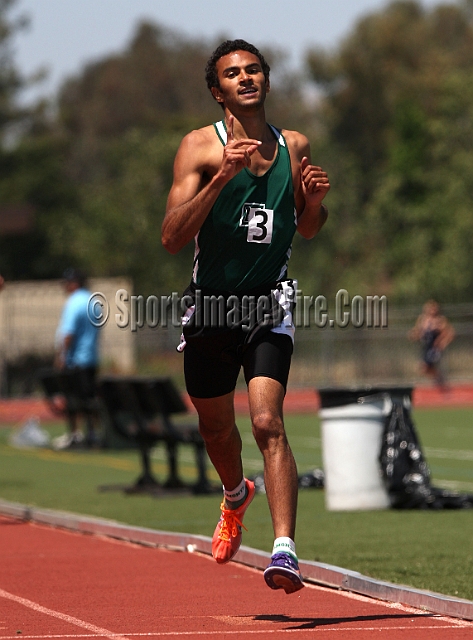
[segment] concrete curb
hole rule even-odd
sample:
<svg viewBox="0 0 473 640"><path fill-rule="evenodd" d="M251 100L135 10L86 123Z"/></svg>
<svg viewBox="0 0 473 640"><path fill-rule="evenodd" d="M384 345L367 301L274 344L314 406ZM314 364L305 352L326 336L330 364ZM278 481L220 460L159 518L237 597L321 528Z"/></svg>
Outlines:
<svg viewBox="0 0 473 640"><path fill-rule="evenodd" d="M183 551L196 552L211 555L211 537L162 531L123 524L110 520L79 515L73 513L37 508L0 500L0 514L24 520L86 534L101 535L135 543ZM379 600L406 605L429 612L467 620L473 620L473 602L444 595L377 580L349 570L322 563L300 560L299 565L305 581L329 587L352 592ZM236 562L262 570L268 565L270 557L269 553L242 546L235 557Z"/></svg>

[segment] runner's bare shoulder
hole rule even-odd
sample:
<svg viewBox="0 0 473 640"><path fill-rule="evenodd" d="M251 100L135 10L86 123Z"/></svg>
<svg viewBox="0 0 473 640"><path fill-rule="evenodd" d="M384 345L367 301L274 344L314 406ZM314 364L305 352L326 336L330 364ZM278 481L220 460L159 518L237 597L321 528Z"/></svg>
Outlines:
<svg viewBox="0 0 473 640"><path fill-rule="evenodd" d="M310 146L308 138L303 134L297 131L291 130L287 130L283 129L282 134L286 140L290 153L296 158L300 160L303 156L307 155L310 151Z"/></svg>
<svg viewBox="0 0 473 640"><path fill-rule="evenodd" d="M184 137L180 145L178 152L177 160L184 157L192 164L200 167L205 171L219 163L222 153L222 146L215 132L213 124L205 127L191 131Z"/></svg>

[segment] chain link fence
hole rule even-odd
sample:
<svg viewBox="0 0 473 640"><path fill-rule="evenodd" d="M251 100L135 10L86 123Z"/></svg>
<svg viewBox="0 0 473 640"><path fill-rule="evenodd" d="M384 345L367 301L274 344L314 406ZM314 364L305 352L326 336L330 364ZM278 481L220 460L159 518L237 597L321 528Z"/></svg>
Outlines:
<svg viewBox="0 0 473 640"><path fill-rule="evenodd" d="M369 384L393 384L416 383L425 379L421 373L420 345L408 339L408 335L422 309L418 306L389 308L387 327L331 327L319 328L315 326L297 328L294 353L289 383L294 386L355 386ZM441 363L448 381L473 381L473 304L443 305L442 312L453 325L456 334L454 340L444 353ZM181 376L182 356L175 351L180 339L180 330L175 327L150 329L144 326L135 333L138 368L150 370L158 362L172 375Z"/></svg>
<svg viewBox="0 0 473 640"><path fill-rule="evenodd" d="M346 328L328 324L322 329L314 325L297 328L294 354L289 383L293 386L307 386L314 387L392 384L415 384L426 379L421 374L420 345L409 340L408 332L414 325L422 306L394 307L389 305L386 326L353 326L357 322L350 322ZM0 388L2 396L27 395L38 392L34 382L37 368L53 362L55 332L65 298L59 281L9 283L0 296ZM118 327L116 296L118 290L132 291L131 282L123 278L90 280L90 290L102 292L109 302L110 317L103 331L101 346L101 369L103 373L136 373L171 377L183 389L183 355L175 351L180 339L180 329L175 319L165 327L161 321L153 329L143 317L134 331L130 325L123 328ZM473 304L443 305L442 312L452 324L456 333L454 340L444 353L442 364L446 378L450 381L473 381Z"/></svg>
<svg viewBox="0 0 473 640"><path fill-rule="evenodd" d="M61 280L8 282L0 295L0 396L26 396L39 392L36 374L40 368L52 366L54 360L56 332L66 296ZM118 328L112 317L101 332L100 343L101 363L107 370L130 371L135 368L135 339L129 333ZM131 289L131 282L125 278L90 278L89 287L92 292L99 291L109 300L114 300L117 289L124 288ZM110 316L114 313L111 308Z"/></svg>

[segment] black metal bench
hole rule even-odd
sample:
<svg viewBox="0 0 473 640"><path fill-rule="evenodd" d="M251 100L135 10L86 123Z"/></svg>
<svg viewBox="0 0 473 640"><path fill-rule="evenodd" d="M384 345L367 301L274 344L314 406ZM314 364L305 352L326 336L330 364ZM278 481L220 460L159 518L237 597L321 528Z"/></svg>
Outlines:
<svg viewBox="0 0 473 640"><path fill-rule="evenodd" d="M101 378L99 384L99 393L112 427L118 434L136 443L141 455L142 473L134 485L135 491L152 490L160 485L151 472L150 449L159 442L163 442L167 448L168 470L168 478L162 487L166 489L179 489L188 486L179 478L177 454L179 445L188 444L194 448L198 475L197 482L190 487L196 495L215 491L207 479L205 446L196 424L182 424L173 422L172 415L186 413L187 408L180 394L170 378L123 377L111 376Z"/></svg>
<svg viewBox="0 0 473 640"><path fill-rule="evenodd" d="M210 493L215 490L207 478L205 445L199 433L197 424L182 424L172 420L173 415L187 413L187 408L179 392L170 378L161 378L130 376L108 376L99 378L97 386L97 397L94 401L96 410L107 432L109 427L125 441L138 448L141 458L142 472L132 487L127 488L128 493L144 491L155 492L160 486L151 469L151 449L161 441L166 447L168 467L168 476L162 487L166 489L182 489L189 488L196 494ZM77 392L74 376L71 372L45 369L38 372L38 376L45 394L45 398L51 410L57 415L66 416L74 412L80 413L84 410L83 402ZM197 475L197 481L189 487L181 479L178 472L178 447L183 444L191 445L195 452Z"/></svg>

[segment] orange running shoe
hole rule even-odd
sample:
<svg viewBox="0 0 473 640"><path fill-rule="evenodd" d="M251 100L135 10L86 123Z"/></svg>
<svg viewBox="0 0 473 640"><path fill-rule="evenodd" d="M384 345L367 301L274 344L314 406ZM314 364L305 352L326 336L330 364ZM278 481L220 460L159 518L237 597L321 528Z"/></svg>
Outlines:
<svg viewBox="0 0 473 640"><path fill-rule="evenodd" d="M216 527L212 540L212 554L217 563L223 564L229 562L237 552L240 546L242 537L242 527L247 530L242 523L244 514L254 497L255 493L255 485L251 480L245 479L248 492L247 496L243 504L236 509L227 509L225 503L225 499L220 506L222 513L220 519Z"/></svg>

